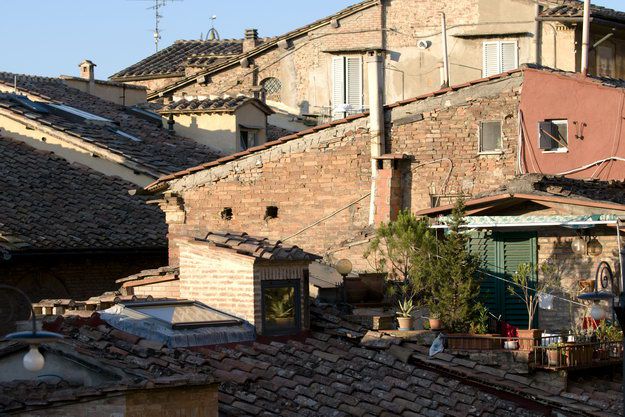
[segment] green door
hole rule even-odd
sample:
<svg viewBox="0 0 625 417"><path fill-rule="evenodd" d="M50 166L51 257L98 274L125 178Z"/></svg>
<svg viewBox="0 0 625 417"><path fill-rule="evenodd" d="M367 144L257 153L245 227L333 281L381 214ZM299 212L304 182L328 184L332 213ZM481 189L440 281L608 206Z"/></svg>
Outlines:
<svg viewBox="0 0 625 417"><path fill-rule="evenodd" d="M511 285L503 280L510 280L520 264L525 263L536 265L537 249L536 232L499 232L488 231L475 233L470 240L470 250L479 257L481 261L482 280L481 291L483 302L491 313L512 325L522 328L527 328L528 320L528 314L524 303L521 299L510 293L508 289Z"/></svg>

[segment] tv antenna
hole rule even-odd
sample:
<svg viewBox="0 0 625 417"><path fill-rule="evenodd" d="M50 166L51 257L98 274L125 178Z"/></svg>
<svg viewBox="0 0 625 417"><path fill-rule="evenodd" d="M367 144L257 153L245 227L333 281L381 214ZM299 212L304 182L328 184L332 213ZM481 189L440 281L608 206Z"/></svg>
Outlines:
<svg viewBox="0 0 625 417"><path fill-rule="evenodd" d="M182 0L133 0L136 1L147 1L155 3L146 10L153 10L154 12L155 23L153 33L154 42L155 46L155 51L158 52L159 50L159 43L161 39L161 32L160 23L163 16L161 13L161 9L171 2L178 1L184 1Z"/></svg>

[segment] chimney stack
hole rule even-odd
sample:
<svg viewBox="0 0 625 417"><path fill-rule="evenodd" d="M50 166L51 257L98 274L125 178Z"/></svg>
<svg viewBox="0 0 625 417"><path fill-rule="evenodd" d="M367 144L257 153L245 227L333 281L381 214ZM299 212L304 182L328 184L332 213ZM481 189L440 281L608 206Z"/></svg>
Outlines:
<svg viewBox="0 0 625 417"><path fill-rule="evenodd" d="M257 47L259 43L258 33L258 29L246 29L243 44L243 53L245 53Z"/></svg>
<svg viewBox="0 0 625 417"><path fill-rule="evenodd" d="M85 60L79 64L80 72L80 77L89 81L89 82L93 82L95 79L94 68L96 64L89 60Z"/></svg>

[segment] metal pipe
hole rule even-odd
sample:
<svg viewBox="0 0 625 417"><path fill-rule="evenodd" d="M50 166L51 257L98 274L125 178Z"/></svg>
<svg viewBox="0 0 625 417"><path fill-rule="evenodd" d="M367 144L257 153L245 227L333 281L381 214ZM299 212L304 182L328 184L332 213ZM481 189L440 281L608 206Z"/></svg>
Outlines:
<svg viewBox="0 0 625 417"><path fill-rule="evenodd" d="M442 45L443 51L442 50L443 58L443 74L442 87L449 87L450 81L448 55L447 34L446 17L444 12L441 12L442 41Z"/></svg>
<svg viewBox="0 0 625 417"><path fill-rule="evenodd" d="M588 57L589 53L590 23L590 0L584 0L584 12L583 27L582 40L581 63L581 72L583 76L588 76L588 67L589 61Z"/></svg>
<svg viewBox="0 0 625 417"><path fill-rule="evenodd" d="M371 192L369 218L369 225L375 224L376 185L378 170L377 166L378 162L377 158L383 154L385 149L384 120L383 95L382 71L381 70L383 59L381 52L374 52L369 55L368 64L368 80L370 136L371 140Z"/></svg>
<svg viewBox="0 0 625 417"><path fill-rule="evenodd" d="M542 60L541 58L542 42L542 22L538 19L543 9L542 5L537 3L535 7L535 16L536 16L534 32L534 62L538 65L540 65Z"/></svg>

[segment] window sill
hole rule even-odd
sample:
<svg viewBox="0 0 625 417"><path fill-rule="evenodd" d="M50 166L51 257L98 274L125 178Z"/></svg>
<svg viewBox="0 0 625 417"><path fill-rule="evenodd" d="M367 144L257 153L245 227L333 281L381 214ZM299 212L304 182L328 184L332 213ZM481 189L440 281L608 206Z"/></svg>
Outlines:
<svg viewBox="0 0 625 417"><path fill-rule="evenodd" d="M485 156L502 155L505 153L501 150L497 150L499 151L486 151L478 152L479 157L480 156Z"/></svg>
<svg viewBox="0 0 625 417"><path fill-rule="evenodd" d="M568 148L558 148L560 149L550 150L543 150L542 154L553 154L564 153L568 153Z"/></svg>

